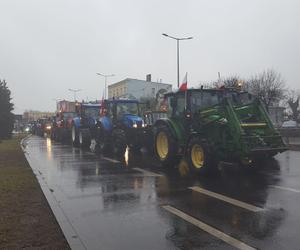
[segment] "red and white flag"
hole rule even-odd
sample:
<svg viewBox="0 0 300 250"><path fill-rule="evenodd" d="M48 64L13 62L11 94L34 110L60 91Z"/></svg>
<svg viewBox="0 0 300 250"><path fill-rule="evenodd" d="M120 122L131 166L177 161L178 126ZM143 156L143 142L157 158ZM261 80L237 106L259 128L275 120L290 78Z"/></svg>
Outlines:
<svg viewBox="0 0 300 250"><path fill-rule="evenodd" d="M187 73L186 73L182 83L179 89L179 91L186 91L187 89Z"/></svg>

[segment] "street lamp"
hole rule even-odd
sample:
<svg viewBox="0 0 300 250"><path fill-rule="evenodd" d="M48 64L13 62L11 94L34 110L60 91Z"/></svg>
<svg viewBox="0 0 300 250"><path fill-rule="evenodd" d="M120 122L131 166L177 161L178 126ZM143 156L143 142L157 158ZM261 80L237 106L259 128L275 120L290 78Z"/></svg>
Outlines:
<svg viewBox="0 0 300 250"><path fill-rule="evenodd" d="M107 83L107 79L108 77L112 77L116 75L113 74L107 75L99 73L96 73L96 74L104 77L105 78L105 82L104 95L104 99L106 99L106 95Z"/></svg>
<svg viewBox="0 0 300 250"><path fill-rule="evenodd" d="M74 102L76 102L76 93L80 91L82 91L82 89L68 89L69 91L73 92L74 96Z"/></svg>
<svg viewBox="0 0 300 250"><path fill-rule="evenodd" d="M162 34L162 35L175 40L177 41L177 81L178 89L180 84L179 73L179 41L184 40L188 40L193 39L193 37L179 38L171 36L165 33Z"/></svg>

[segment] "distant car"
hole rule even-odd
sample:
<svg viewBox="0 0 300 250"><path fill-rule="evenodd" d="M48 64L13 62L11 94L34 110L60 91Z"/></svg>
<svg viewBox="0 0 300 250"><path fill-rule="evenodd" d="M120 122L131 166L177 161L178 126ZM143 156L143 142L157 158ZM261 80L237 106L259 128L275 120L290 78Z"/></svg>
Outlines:
<svg viewBox="0 0 300 250"><path fill-rule="evenodd" d="M283 128L297 128L297 122L292 120L288 120L288 121L283 122L282 127Z"/></svg>

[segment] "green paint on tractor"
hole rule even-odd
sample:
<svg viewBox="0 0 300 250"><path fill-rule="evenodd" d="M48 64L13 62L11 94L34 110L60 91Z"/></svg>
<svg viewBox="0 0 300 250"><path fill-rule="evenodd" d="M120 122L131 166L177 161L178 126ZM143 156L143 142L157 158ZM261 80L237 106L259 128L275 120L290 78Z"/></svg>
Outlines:
<svg viewBox="0 0 300 250"><path fill-rule="evenodd" d="M167 112L167 118L157 120L154 126L154 141L155 151L158 157L163 164L174 164L181 157L185 157L188 161L191 168L198 172L202 172L218 161L226 161L237 162L247 164L271 157L280 152L283 152L286 148L278 131L275 129L269 116L261 101L256 97L247 92L243 92L232 89L190 89L185 92L167 93L165 97ZM166 145L168 152L167 156L163 158L157 148L160 142L159 149ZM159 133L163 133L167 136L161 136L159 141L156 140ZM167 143L163 142L161 138L167 138Z"/></svg>

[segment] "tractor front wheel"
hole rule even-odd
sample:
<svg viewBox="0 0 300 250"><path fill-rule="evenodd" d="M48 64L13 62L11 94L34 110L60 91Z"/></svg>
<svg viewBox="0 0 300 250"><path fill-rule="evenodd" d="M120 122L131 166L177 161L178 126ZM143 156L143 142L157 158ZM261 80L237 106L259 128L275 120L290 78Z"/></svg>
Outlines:
<svg viewBox="0 0 300 250"><path fill-rule="evenodd" d="M210 170L214 169L215 165L215 164L212 158L208 145L203 142L198 138L197 137L190 140L187 150L187 157L189 165L190 168L192 172L202 174L206 173Z"/></svg>
<svg viewBox="0 0 300 250"><path fill-rule="evenodd" d="M72 127L71 133L72 145L76 147L80 146L79 145L79 139L78 132L74 124Z"/></svg>
<svg viewBox="0 0 300 250"><path fill-rule="evenodd" d="M178 159L177 154L177 142L174 136L171 132L169 128L165 126L160 126L156 128L156 131L154 137L154 145L155 153L160 162L165 166L172 166L177 163Z"/></svg>
<svg viewBox="0 0 300 250"><path fill-rule="evenodd" d="M126 135L124 130L120 129L114 129L112 132L112 145L113 153L117 155L118 156L122 156L125 154L127 145L126 140Z"/></svg>
<svg viewBox="0 0 300 250"><path fill-rule="evenodd" d="M79 143L80 147L85 148L89 146L90 146L91 142L91 138L90 134L89 129L80 129L79 134Z"/></svg>

